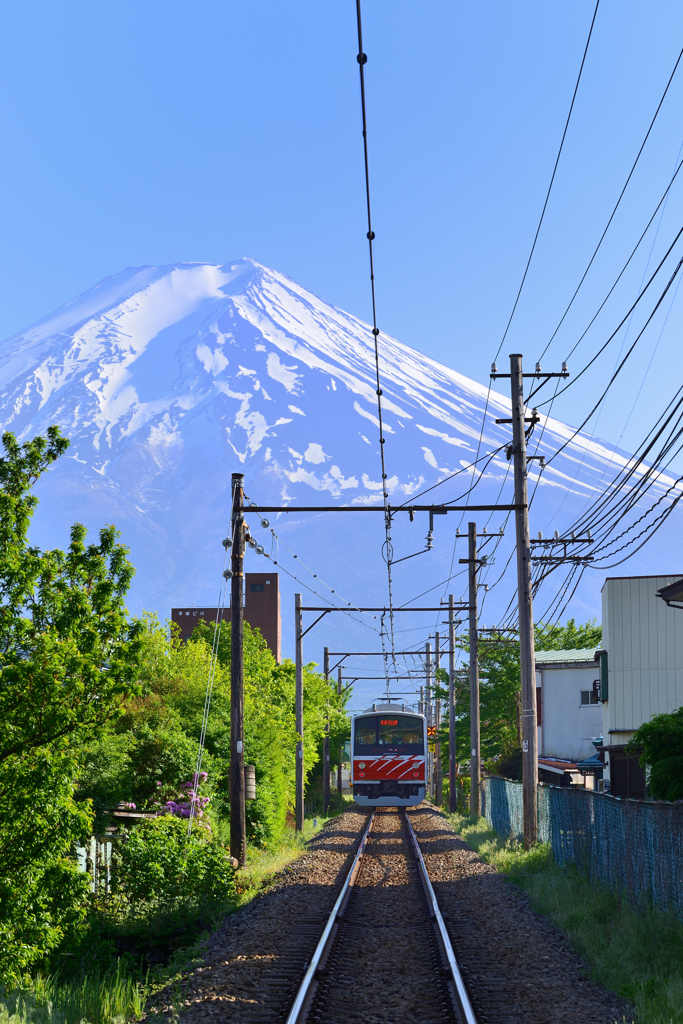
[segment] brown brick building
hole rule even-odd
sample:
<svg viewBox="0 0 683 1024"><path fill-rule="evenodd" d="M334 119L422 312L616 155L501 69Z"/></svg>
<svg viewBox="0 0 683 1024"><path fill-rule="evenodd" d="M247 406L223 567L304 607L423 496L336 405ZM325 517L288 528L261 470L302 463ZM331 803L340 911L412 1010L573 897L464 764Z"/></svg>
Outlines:
<svg viewBox="0 0 683 1024"><path fill-rule="evenodd" d="M281 622L279 580L278 573L245 573L244 618L252 628L258 628L277 661L281 662ZM229 623L231 614L229 606L220 610L215 607L202 606L175 608L171 609L171 621L180 627L182 639L186 640L190 638L195 627L199 621L215 622L217 613Z"/></svg>

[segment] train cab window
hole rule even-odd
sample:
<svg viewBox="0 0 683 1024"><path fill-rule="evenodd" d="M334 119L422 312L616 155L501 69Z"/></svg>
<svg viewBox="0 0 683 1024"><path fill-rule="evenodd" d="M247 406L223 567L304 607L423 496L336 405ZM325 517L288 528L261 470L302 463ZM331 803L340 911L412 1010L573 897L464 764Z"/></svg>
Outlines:
<svg viewBox="0 0 683 1024"><path fill-rule="evenodd" d="M380 718L379 724L378 741L380 745L390 746L394 747L398 745L413 745L422 743L422 724L420 720L407 718L403 716L396 716L396 718Z"/></svg>
<svg viewBox="0 0 683 1024"><path fill-rule="evenodd" d="M423 729L424 725L423 720L409 715L371 715L355 719L354 752L358 755L386 754L393 753L418 755L424 753Z"/></svg>
<svg viewBox="0 0 683 1024"><path fill-rule="evenodd" d="M376 720L375 716L356 720L355 733L355 747L362 746L374 745L376 741Z"/></svg>

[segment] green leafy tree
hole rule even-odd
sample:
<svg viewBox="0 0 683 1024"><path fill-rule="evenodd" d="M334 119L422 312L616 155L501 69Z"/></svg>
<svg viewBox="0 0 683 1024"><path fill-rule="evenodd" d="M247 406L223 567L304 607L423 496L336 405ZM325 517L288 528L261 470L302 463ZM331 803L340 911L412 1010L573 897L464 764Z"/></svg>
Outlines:
<svg viewBox="0 0 683 1024"><path fill-rule="evenodd" d="M137 688L140 625L127 621L123 600L134 572L112 526L101 530L99 544L85 545L85 527L74 525L68 550L42 551L28 543L28 530L38 502L32 488L39 477L69 446L56 427L49 428L46 437L37 437L21 446L10 432L3 435L4 458L0 458L0 715L3 722L0 749L0 984L15 981L52 947L84 912L85 878L78 874L70 857L73 846L89 834L91 819L89 808L74 801L74 782L80 746L84 739L118 715L126 698Z"/></svg>
<svg viewBox="0 0 683 1024"><path fill-rule="evenodd" d="M214 635L214 624L200 623L187 643L180 642L178 633L149 616L145 622L143 669L145 691L127 700L123 715L86 751L79 792L93 800L100 828L108 821L107 810L120 801L133 801L139 809L156 807L157 793L178 787L191 778L195 770ZM247 832L250 843L268 847L280 841L294 797L296 732L295 727L295 670L291 660L278 665L259 631L244 623L244 651L245 760L256 767L256 800L247 802ZM212 798L206 812L216 835L227 841L229 826L230 709L230 625L223 622L219 634L210 713L202 764L208 775L206 791ZM329 712L332 737L340 736L348 727L342 700L311 664L304 667L304 740L307 778L317 765L326 717Z"/></svg>
<svg viewBox="0 0 683 1024"><path fill-rule="evenodd" d="M648 787L652 796L658 799L672 801L683 799L683 707L673 712L660 714L641 725L632 738L630 746L632 750L641 750L640 764L648 770Z"/></svg>

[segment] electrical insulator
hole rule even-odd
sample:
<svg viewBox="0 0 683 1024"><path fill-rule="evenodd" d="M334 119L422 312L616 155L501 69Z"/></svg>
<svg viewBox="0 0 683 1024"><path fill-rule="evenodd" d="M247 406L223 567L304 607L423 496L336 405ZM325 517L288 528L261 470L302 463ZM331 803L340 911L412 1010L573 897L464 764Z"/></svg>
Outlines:
<svg viewBox="0 0 683 1024"><path fill-rule="evenodd" d="M592 538L592 533L590 529L589 528L587 535L589 540L593 539Z"/></svg>
<svg viewBox="0 0 683 1024"><path fill-rule="evenodd" d="M497 365L494 361L491 366L491 374L496 374L497 372Z"/></svg>
<svg viewBox="0 0 683 1024"><path fill-rule="evenodd" d="M258 545L256 548L256 552L258 555L262 555L265 553L265 549L262 545Z"/></svg>
<svg viewBox="0 0 683 1024"><path fill-rule="evenodd" d="M270 527L270 522L269 520L265 518L261 520L261 524L262 528L266 529Z"/></svg>
<svg viewBox="0 0 683 1024"><path fill-rule="evenodd" d="M538 533L538 539L541 540L542 540L542 533L540 530Z"/></svg>
<svg viewBox="0 0 683 1024"><path fill-rule="evenodd" d="M427 533L426 542L427 545L426 550L430 551L433 547L433 534L431 530Z"/></svg>
<svg viewBox="0 0 683 1024"><path fill-rule="evenodd" d="M568 369L567 364L568 363L564 362L562 364L562 373L568 373Z"/></svg>
<svg viewBox="0 0 683 1024"><path fill-rule="evenodd" d="M253 549L257 547L257 543L255 539L251 537L249 537L248 542L249 546Z"/></svg>
<svg viewBox="0 0 683 1024"><path fill-rule="evenodd" d="M537 362L535 368L535 372L536 374L540 374L541 372L541 366L540 362Z"/></svg>
<svg viewBox="0 0 683 1024"><path fill-rule="evenodd" d="M233 577L233 573L230 569L223 571L223 575L225 579L229 579Z"/></svg>
<svg viewBox="0 0 683 1024"><path fill-rule="evenodd" d="M574 540L575 538L575 531L571 531L571 539Z"/></svg>
<svg viewBox="0 0 683 1024"><path fill-rule="evenodd" d="M223 545L226 549L232 546L232 541L230 537L226 537L222 542L222 547Z"/></svg>
<svg viewBox="0 0 683 1024"><path fill-rule="evenodd" d="M483 535L487 535L487 529L485 525L483 528Z"/></svg>
<svg viewBox="0 0 683 1024"><path fill-rule="evenodd" d="M554 537L556 540L559 539L559 532L556 530L555 529L554 536Z"/></svg>

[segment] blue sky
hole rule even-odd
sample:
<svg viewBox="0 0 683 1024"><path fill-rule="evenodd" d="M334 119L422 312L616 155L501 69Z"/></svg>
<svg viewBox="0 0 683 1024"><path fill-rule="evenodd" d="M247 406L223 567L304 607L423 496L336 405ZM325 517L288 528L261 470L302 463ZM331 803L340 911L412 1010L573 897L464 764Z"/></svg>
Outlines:
<svg viewBox="0 0 683 1024"><path fill-rule="evenodd" d="M326 299L358 315L370 317L354 0L254 0L232 3L122 0L109 5L70 0L58 4L29 1L4 8L0 100L4 157L0 166L2 220L0 336L9 336L124 266L194 260L221 263L246 254L281 270ZM594 7L593 0L541 3L364 0L364 22L379 321L381 328L475 379L486 381L519 285L556 154ZM518 350L534 363L565 308L618 195L683 43L683 8L672 0L601 0L585 71L534 262L503 353ZM543 365L557 368L604 297L671 177L683 140L683 61L618 216L582 292ZM593 426L596 433L629 449L637 444L680 379L680 298L666 301ZM663 213L590 334L569 363L576 372L618 323L647 273L673 238L683 215L683 171ZM625 335L621 332L606 355L553 412L576 424L612 371ZM627 335L632 341L641 322L636 315Z"/></svg>

